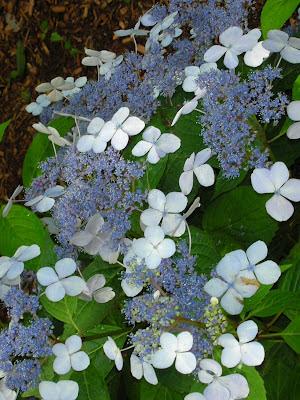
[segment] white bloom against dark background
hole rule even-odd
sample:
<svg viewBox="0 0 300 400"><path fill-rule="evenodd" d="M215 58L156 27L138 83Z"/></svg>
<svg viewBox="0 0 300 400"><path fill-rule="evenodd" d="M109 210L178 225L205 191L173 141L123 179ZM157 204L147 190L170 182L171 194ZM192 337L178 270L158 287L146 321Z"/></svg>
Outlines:
<svg viewBox="0 0 300 400"><path fill-rule="evenodd" d="M220 364L216 361L212 359L204 359L200 361L200 367L201 369L198 374L199 381L208 385L203 393L205 400L230 400L245 399L249 394L249 386L247 381L243 375L239 374L231 374L226 376L222 376L222 368ZM198 400L197 397L193 398L187 400Z"/></svg>
<svg viewBox="0 0 300 400"><path fill-rule="evenodd" d="M182 192L171 192L166 195L161 191L157 189L153 189L149 192L147 200L150 207L142 212L140 218L142 226L158 226L161 222L161 227L165 234L172 236L181 236L185 231L186 226L185 224L185 220L180 213L186 208L188 201L187 197Z"/></svg>
<svg viewBox="0 0 300 400"><path fill-rule="evenodd" d="M153 126L149 126L143 133L143 139L136 144L132 150L132 155L139 157L143 156L147 154L147 161L152 164L155 164L162 158L167 154L173 153L177 151L180 147L181 142L179 138L174 134L166 133L161 134L161 131L157 128Z"/></svg>
<svg viewBox="0 0 300 400"><path fill-rule="evenodd" d="M253 189L260 194L275 193L266 203L266 210L271 217L280 222L288 220L294 213L294 208L291 202L300 202L300 180L298 179L289 178L289 171L287 167L284 163L279 161L273 164L270 169L264 168L256 168L251 175L251 181Z"/></svg>
<svg viewBox="0 0 300 400"><path fill-rule="evenodd" d="M267 39L263 43L263 47L271 52L275 53L279 52L281 57L286 61L293 64L300 63L300 38L293 37L289 37L289 35L285 32L276 29L274 30L269 30L267 34Z"/></svg>
<svg viewBox="0 0 300 400"><path fill-rule="evenodd" d="M238 326L237 331L238 340L230 333L223 334L218 339L218 344L222 346L223 350L221 356L221 361L223 365L229 368L232 368L240 364L244 364L248 366L258 366L262 364L264 360L265 354L264 348L261 344L254 340L258 333L258 326L254 321L250 320L242 323Z"/></svg>
<svg viewBox="0 0 300 400"><path fill-rule="evenodd" d="M239 62L238 56L243 53L247 51L252 50L257 43L261 33L259 29L254 29L247 33L248 34L243 34L243 30L239 27L234 26L227 29L222 33L220 34L219 39L220 45L215 45L206 51L204 55L204 61L210 63L217 62L224 54L224 64L227 68L232 69L236 68L238 66Z"/></svg>
<svg viewBox="0 0 300 400"><path fill-rule="evenodd" d="M145 125L144 121L137 117L128 115L131 113L127 107L121 107L113 116L111 120L105 123L100 133L101 139L105 142L111 141L111 145L117 150L123 150L127 145L130 137L138 134L144 129Z"/></svg>
<svg viewBox="0 0 300 400"><path fill-rule="evenodd" d="M28 201L24 204L25 206L32 207L37 211L41 213L49 211L54 205L55 203L55 198L61 196L64 192L64 187L58 185L51 188L47 189L43 195L39 195L36 197Z"/></svg>
<svg viewBox="0 0 300 400"><path fill-rule="evenodd" d="M154 353L152 357L151 362L155 368L162 369L168 368L175 362L175 367L177 371L183 374L189 374L195 370L196 366L196 358L194 354L190 351L193 345L193 337L191 333L186 331L179 333L177 337L171 333L165 332L161 335L160 340L160 344L161 348Z"/></svg>
<svg viewBox="0 0 300 400"><path fill-rule="evenodd" d="M211 151L208 147L207 149L202 150L195 155L194 153L185 161L183 173L181 175L179 179L179 185L182 192L186 195L190 194L192 190L193 186L193 175L195 174L200 185L207 187L213 185L215 180L213 168L209 164L205 164L211 156Z"/></svg>
<svg viewBox="0 0 300 400"><path fill-rule="evenodd" d="M176 247L174 241L170 239L165 237L164 231L160 227L156 226L151 226L146 228L144 234L144 238L135 239L133 242L132 247L133 250L137 256L145 260L145 264L149 269L153 269L157 268L160 264L162 259L168 258L172 256L176 251Z"/></svg>
<svg viewBox="0 0 300 400"><path fill-rule="evenodd" d="M130 367L132 376L139 380L143 377L144 377L147 382L153 385L157 385L158 381L155 371L153 367L149 362L143 361L138 357L134 354L132 352L130 359Z"/></svg>
<svg viewBox="0 0 300 400"><path fill-rule="evenodd" d="M54 302L57 302L61 300L67 295L72 296L76 296L80 294L85 288L86 284L83 279L77 276L72 276L76 270L76 265L75 261L70 258L64 258L56 262L54 269L50 267L43 267L37 271L37 280L42 286L46 286L46 290L45 293L48 299Z"/></svg>
<svg viewBox="0 0 300 400"><path fill-rule="evenodd" d="M53 368L56 373L60 375L63 375L67 373L72 369L75 371L82 371L86 369L90 364L90 360L87 354L83 351L81 351L82 343L81 338L77 335L73 335L66 339L65 344L61 343L55 344L52 348L52 352L56 357L53 363Z"/></svg>
<svg viewBox="0 0 300 400"><path fill-rule="evenodd" d="M106 356L111 360L115 362L116 368L120 371L122 370L123 366L123 358L120 350L113 339L109 336L108 339L104 344L103 349Z"/></svg>
<svg viewBox="0 0 300 400"><path fill-rule="evenodd" d="M79 392L79 386L77 382L70 380L62 380L56 383L49 381L44 381L40 382L39 387L39 392L43 400L76 400L78 396Z"/></svg>
<svg viewBox="0 0 300 400"><path fill-rule="evenodd" d="M78 297L83 300L88 301L94 300L98 303L105 303L111 300L115 297L115 293L111 287L105 287L106 280L103 274L96 274L89 278L86 283L86 287Z"/></svg>
<svg viewBox="0 0 300 400"><path fill-rule="evenodd" d="M296 101L292 101L287 107L287 111L288 117L293 121L297 121L289 127L287 131L287 137L290 139L299 139L300 137L300 101L298 100Z"/></svg>

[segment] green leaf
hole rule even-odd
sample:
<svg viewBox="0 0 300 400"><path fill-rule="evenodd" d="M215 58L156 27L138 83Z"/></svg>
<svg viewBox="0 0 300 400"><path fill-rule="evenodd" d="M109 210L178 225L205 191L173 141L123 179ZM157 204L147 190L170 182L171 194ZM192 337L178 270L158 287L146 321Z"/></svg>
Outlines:
<svg viewBox="0 0 300 400"><path fill-rule="evenodd" d="M283 331L281 336L282 336L285 341L293 350L299 354L300 354L300 316L298 316L298 317L291 321L287 328Z"/></svg>
<svg viewBox="0 0 300 400"><path fill-rule="evenodd" d="M284 275L281 279L279 284L281 289L281 290L295 293L299 290L300 286L300 243L299 243L294 246L286 261L288 263L292 264L292 266Z"/></svg>
<svg viewBox="0 0 300 400"><path fill-rule="evenodd" d="M191 254L197 256L197 271L200 273L207 273L211 271L219 261L221 257L219 253L216 248L213 236L208 233L201 230L193 226L190 226L192 241Z"/></svg>
<svg viewBox="0 0 300 400"><path fill-rule="evenodd" d="M78 333L80 331L77 327L74 321L77 304L77 297L64 296L65 298L58 302L53 302L48 299L44 294L40 299L43 306L49 314L58 320L64 322L73 326Z"/></svg>
<svg viewBox="0 0 300 400"><path fill-rule="evenodd" d="M122 328L118 326L113 325L99 324L93 328L89 330L88 330L84 333L86 337L89 337L94 336L101 337L103 334L103 337L111 336L118 333Z"/></svg>
<svg viewBox="0 0 300 400"><path fill-rule="evenodd" d="M270 291L265 297L263 302L259 304L256 308L249 313L248 318L253 316L262 317L268 317L276 314L285 310L300 310L300 292L292 293L278 289Z"/></svg>
<svg viewBox="0 0 300 400"><path fill-rule="evenodd" d="M154 164L147 163L145 173L143 177L137 181L136 189L137 188L138 188L142 190L142 191L149 190L156 188L163 175L165 171L168 159L168 155L167 157L162 158L158 163L153 165Z"/></svg>
<svg viewBox="0 0 300 400"><path fill-rule="evenodd" d="M241 369L242 374L244 375L248 382L250 390L250 392L247 398L247 400L267 400L265 386L264 387L264 382L258 371L253 367L251 367L243 365Z"/></svg>
<svg viewBox="0 0 300 400"><path fill-rule="evenodd" d="M300 100L300 76L299 74L293 85L292 92L292 96L293 100Z"/></svg>
<svg viewBox="0 0 300 400"><path fill-rule="evenodd" d="M63 37L57 32L52 32L50 37L50 41L53 42L59 42L63 40Z"/></svg>
<svg viewBox="0 0 300 400"><path fill-rule="evenodd" d="M245 313L252 310L256 309L258 305L262 302L269 292L272 287L272 285L261 285L257 292L256 291L255 295L249 298L244 299L244 305L243 314L245 317Z"/></svg>
<svg viewBox="0 0 300 400"><path fill-rule="evenodd" d="M277 224L267 213L265 209L265 203L268 197L255 193L251 187L246 186L242 186L222 195L210 204L205 211L203 219L203 224L204 230L218 236L221 242L224 241L224 235L228 240L237 242L242 246L248 246L259 239L269 243L273 237L277 229Z"/></svg>
<svg viewBox="0 0 300 400"><path fill-rule="evenodd" d="M26 268L35 270L42 266L48 265L56 261L56 256L53 249L53 243L48 233L39 218L32 212L23 206L17 205L13 205L7 217L3 218L2 215L3 206L1 209L0 224L0 232L3 232L0 236L0 254L3 255L12 256L20 245L29 245L36 244L40 246L41 252L40 256L30 261L26 262Z"/></svg>
<svg viewBox="0 0 300 400"><path fill-rule="evenodd" d="M275 342L272 348L268 352L262 367L262 374L267 392L267 400L299 400L300 386L300 382L299 378L300 374L300 368L299 361L296 355L286 344Z"/></svg>
<svg viewBox="0 0 300 400"><path fill-rule="evenodd" d="M40 175L41 173L39 166L40 162L44 160L49 157L54 156L53 148L52 145L48 139L47 135L38 133L34 138L26 154L23 165L22 177L24 186L29 187L33 179ZM54 120L48 125L57 129L61 136L64 136L74 125L74 118L69 118L61 117Z"/></svg>
<svg viewBox="0 0 300 400"><path fill-rule="evenodd" d="M226 178L222 176L222 172L220 172L216 180L214 194L212 198L212 200L216 198L222 194L228 192L232 190L242 183L245 178L247 174L247 172L245 171L241 171L239 177L232 179L226 179Z"/></svg>
<svg viewBox="0 0 300 400"><path fill-rule="evenodd" d="M0 144L3 139L6 128L8 127L11 121L11 119L8 120L0 124Z"/></svg>
<svg viewBox="0 0 300 400"><path fill-rule="evenodd" d="M284 24L292 15L295 10L300 3L300 0L267 0L263 8L261 15L261 26L264 38L266 36L267 32L272 29L280 29Z"/></svg>
<svg viewBox="0 0 300 400"><path fill-rule="evenodd" d="M12 71L10 74L10 78L13 79L20 78L24 76L26 65L25 52L24 45L22 41L18 41L17 43L16 54L16 59L17 69Z"/></svg>
<svg viewBox="0 0 300 400"><path fill-rule="evenodd" d="M110 400L110 398L107 386L104 380L99 373L96 368L91 364L86 370L78 372L72 372L70 379L76 381L78 384L80 389L79 392L78 400Z"/></svg>

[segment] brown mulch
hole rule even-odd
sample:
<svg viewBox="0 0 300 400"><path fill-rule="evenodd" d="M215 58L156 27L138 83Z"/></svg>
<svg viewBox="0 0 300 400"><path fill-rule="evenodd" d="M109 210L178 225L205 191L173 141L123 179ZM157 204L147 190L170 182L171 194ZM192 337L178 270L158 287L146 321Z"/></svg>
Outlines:
<svg viewBox="0 0 300 400"><path fill-rule="evenodd" d="M92 48L97 50L106 49L114 51L119 54L127 48L133 48L131 42L126 39L121 40L113 37L113 31L133 26L141 14L154 5L155 0L130 1L126 0L15 0L0 0L0 63L1 67L0 80L1 99L0 104L0 123L11 118L11 122L0 145L0 201L5 201L11 194L16 186L21 183L22 164L26 151L32 140L34 132L31 126L38 119L25 111L25 106L36 98L36 93L34 89L39 83L47 81L57 76L72 76L77 77L95 72L81 65L81 60L84 55L84 47ZM25 60L25 70L22 75L14 79L10 79L11 72L17 69L17 46L21 47L24 46ZM53 40L61 38L58 42Z"/></svg>

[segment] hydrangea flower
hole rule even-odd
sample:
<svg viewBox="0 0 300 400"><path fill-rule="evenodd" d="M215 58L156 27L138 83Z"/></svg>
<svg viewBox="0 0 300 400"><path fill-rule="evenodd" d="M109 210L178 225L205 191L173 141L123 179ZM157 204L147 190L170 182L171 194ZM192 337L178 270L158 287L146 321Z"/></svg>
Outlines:
<svg viewBox="0 0 300 400"><path fill-rule="evenodd" d="M160 224L164 233L173 236L181 236L185 231L186 226L185 224L185 220L180 213L186 208L188 201L187 197L182 192L171 192L166 195L161 191L157 189L153 189L149 192L147 200L150 207L142 212L140 218L142 226L156 226Z"/></svg>
<svg viewBox="0 0 300 400"><path fill-rule="evenodd" d="M82 247L87 254L94 255L99 254L103 260L113 264L117 261L119 254L119 249L113 249L111 242L111 231L100 232L104 225L104 220L101 214L97 213L90 218L87 223L84 230L78 232L73 235L70 241L71 244Z"/></svg>
<svg viewBox="0 0 300 400"><path fill-rule="evenodd" d="M269 30L267 34L267 39L263 41L263 47L271 52L280 52L280 56L285 60L290 63L297 64L295 63L300 63L300 38L293 37L289 37L288 33L275 29L273 30Z"/></svg>
<svg viewBox="0 0 300 400"><path fill-rule="evenodd" d="M132 282L126 278L124 278L121 282L121 286L125 294L129 297L134 297L142 291L144 286L143 283L136 284ZM132 273L134 264L135 265L139 265L143 262L142 258L137 257L131 247L124 257L123 261L126 271L128 274Z"/></svg>
<svg viewBox="0 0 300 400"><path fill-rule="evenodd" d="M191 193L193 186L193 175L195 174L200 185L207 187L213 185L215 180L213 168L209 164L205 164L211 156L211 149L207 148L202 150L195 155L194 153L185 161L184 168L184 172L180 176L179 181L179 185L181 190L183 194L187 195Z"/></svg>
<svg viewBox="0 0 300 400"><path fill-rule="evenodd" d="M197 108L199 99L203 97L205 95L206 91L206 89L201 90L200 88L196 96L191 100L184 103L184 104L177 112L171 124L171 126L174 126L182 115L186 115L191 113L192 112Z"/></svg>
<svg viewBox="0 0 300 400"><path fill-rule="evenodd" d="M3 379L0 371L0 376L2 379L0 379L0 400L16 400L18 395L18 393L8 388L5 383L5 379Z"/></svg>
<svg viewBox="0 0 300 400"><path fill-rule="evenodd" d="M77 150L80 152L86 152L91 150L95 153L99 153L103 152L106 148L107 142L102 139L100 135L101 130L105 123L104 120L98 117L92 119L87 128L87 134L80 137L77 143Z"/></svg>
<svg viewBox="0 0 300 400"><path fill-rule="evenodd" d="M71 143L67 140L65 138L61 137L58 131L54 128L49 126L50 127L45 126L40 122L32 125L34 129L41 133L48 135L48 138L50 142L59 146L71 145Z"/></svg>
<svg viewBox="0 0 300 400"><path fill-rule="evenodd" d="M247 33L248 34L243 34L243 30L239 27L235 26L232 26L219 35L219 41L222 45L215 45L206 51L204 55L204 61L210 63L217 62L224 54L224 65L229 69L233 69L237 67L239 63L238 56L243 53L252 49L256 45L261 34L260 29L254 29Z"/></svg>
<svg viewBox="0 0 300 400"><path fill-rule="evenodd" d="M160 344L161 348L152 355L151 361L154 367L159 369L163 369L168 368L175 362L175 367L177 371L183 374L189 374L195 370L196 366L196 358L194 354L190 351L193 345L193 336L189 331L179 333L177 337L171 333L167 332L162 333L160 340Z"/></svg>
<svg viewBox="0 0 300 400"><path fill-rule="evenodd" d="M86 285L83 279L77 276L72 276L76 270L76 264L74 260L70 258L64 258L56 262L54 269L50 267L43 267L37 271L37 280L42 286L46 286L46 290L45 293L48 299L54 302L58 302L64 298L66 294L70 296L77 296L84 290Z"/></svg>
<svg viewBox="0 0 300 400"><path fill-rule="evenodd" d="M105 63L100 66L99 73L100 75L104 75L105 79L108 80L110 79L112 74L117 66L121 64L123 61L123 56L121 55L114 59Z"/></svg>
<svg viewBox="0 0 300 400"><path fill-rule="evenodd" d="M115 297L115 293L111 287L105 287L106 280L103 274L96 274L88 279L86 283L86 287L78 297L83 300L88 301L94 300L98 303L105 303L111 300Z"/></svg>
<svg viewBox="0 0 300 400"><path fill-rule="evenodd" d="M157 385L158 381L155 371L153 367L149 362L143 361L138 357L134 354L132 353L131 357L130 358L130 367L132 376L139 380L143 377L144 377L147 382L153 385Z"/></svg>
<svg viewBox="0 0 300 400"><path fill-rule="evenodd" d="M69 97L75 94L80 92L87 82L87 77L85 76L81 76L83 77L80 77L75 80L74 77L67 77L65 80L66 83L69 83L73 85L74 87L71 89L66 89L62 90L62 92L63 96L68 97L69 95Z"/></svg>
<svg viewBox="0 0 300 400"><path fill-rule="evenodd" d="M123 358L120 350L113 339L109 336L108 339L104 344L103 349L106 356L111 360L115 362L116 368L120 371L122 370L123 366Z"/></svg>
<svg viewBox="0 0 300 400"><path fill-rule="evenodd" d="M14 191L11 196L8 200L6 205L5 206L2 211L2 216L3 218L7 217L11 209L15 199L22 191L23 190L23 186L18 185Z"/></svg>
<svg viewBox="0 0 300 400"><path fill-rule="evenodd" d="M196 66L189 66L185 68L185 78L183 82L182 87L185 92L192 92L196 93L199 88L197 81L200 75L204 73L210 72L212 70L217 70L217 64L215 63L203 63L200 67Z"/></svg>
<svg viewBox="0 0 300 400"><path fill-rule="evenodd" d="M30 112L33 116L37 116L40 115L43 111L43 109L51 104L51 102L47 95L42 94L37 97L35 102L32 102L25 107L25 109L29 114Z"/></svg>
<svg viewBox="0 0 300 400"><path fill-rule="evenodd" d="M237 329L238 341L232 334L228 333L221 335L218 339L218 344L222 346L223 348L221 355L221 361L223 365L231 369L241 363L250 366L256 366L261 365L264 359L265 355L264 347L261 344L254 340L258 332L258 326L254 321L249 320L240 324Z"/></svg>
<svg viewBox="0 0 300 400"><path fill-rule="evenodd" d="M240 374L231 374L226 376L222 376L222 368L220 364L216 361L211 359L204 359L200 361L200 367L201 369L198 374L199 381L208 385L204 391L205 400L224 400L245 399L249 394L249 386L247 380Z"/></svg>
<svg viewBox="0 0 300 400"><path fill-rule="evenodd" d="M299 139L300 137L300 101L298 100L296 101L292 101L287 107L287 111L288 117L293 121L297 121L289 127L287 131L287 135L289 139Z"/></svg>
<svg viewBox="0 0 300 400"><path fill-rule="evenodd" d="M157 128L153 126L149 126L143 133L143 139L136 144L132 150L132 154L138 157L143 156L147 153L147 161L152 164L156 164L161 158L165 157L165 155L176 152L180 147L181 141L175 134L165 133L161 134L161 131Z"/></svg>
<svg viewBox="0 0 300 400"><path fill-rule="evenodd" d="M70 90L74 89L75 86L74 82L72 82L61 77L57 77L55 78L54 78L49 82L42 83L37 86L35 90L39 93L46 93L48 98L51 102L57 102L63 100L64 97L63 92L65 90Z"/></svg>
<svg viewBox="0 0 300 400"><path fill-rule="evenodd" d="M53 363L53 368L55 372L60 375L63 375L67 373L72 369L75 371L82 371L88 368L90 364L90 360L88 355L84 351L80 351L82 346L82 342L81 338L77 335L73 335L66 339L65 344L61 343L55 344L52 348L53 353L56 357Z"/></svg>
<svg viewBox="0 0 300 400"><path fill-rule="evenodd" d="M149 31L144 29L140 29L141 21L141 19L140 18L136 24L135 24L134 28L123 30L118 30L113 33L118 37L124 37L129 36L133 41L135 46L135 50L137 53L137 45L135 37L138 36L147 36L149 33Z"/></svg>
<svg viewBox="0 0 300 400"><path fill-rule="evenodd" d="M255 294L259 286L259 285L252 271L246 270L241 271L241 266L244 265L245 253L241 250L236 250L225 255L221 260L216 267L216 272L218 276L209 280L204 286L204 290L211 296L219 298L221 297L221 305L230 315L237 315L243 310L243 298L248 298Z"/></svg>
<svg viewBox="0 0 300 400"><path fill-rule="evenodd" d="M78 396L79 392L79 386L77 382L70 380L62 380L56 383L49 381L44 381L40 382L39 387L39 392L43 400L76 400Z"/></svg>
<svg viewBox="0 0 300 400"><path fill-rule="evenodd" d="M256 241L247 249L246 253L240 250L239 256L240 266L241 271L246 270L253 273L254 275L252 279L255 277L259 283L268 285L273 284L278 281L281 274L280 267L273 261L269 260L262 262L267 256L268 252L268 249L266 245L263 241Z"/></svg>
<svg viewBox="0 0 300 400"><path fill-rule="evenodd" d="M41 213L49 211L54 205L55 203L55 198L61 196L64 192L64 187L60 186L61 185L57 185L55 186L50 188L45 191L43 195L39 195L28 201L23 205L30 207L31 207L35 210Z"/></svg>
<svg viewBox="0 0 300 400"><path fill-rule="evenodd" d="M105 63L109 62L116 58L116 54L110 51L104 50L99 51L86 48L85 49L85 53L87 57L83 57L82 64L86 66L100 66Z"/></svg>
<svg viewBox="0 0 300 400"><path fill-rule="evenodd" d="M175 253L176 249L174 241L168 238L166 238L163 229L158 226L150 226L145 229L144 238L134 239L132 246L133 250L137 256L145 260L146 265L149 269L153 269L157 268L160 264L162 259L169 258Z"/></svg>
<svg viewBox="0 0 300 400"><path fill-rule="evenodd" d="M294 207L290 201L296 202L300 201L300 179L289 179L289 172L287 167L284 163L279 161L273 164L270 169L264 168L256 168L251 175L251 181L253 189L259 194L274 193L274 194L265 204L267 212L271 217L280 222L288 220L292 215L294 211Z"/></svg>
<svg viewBox="0 0 300 400"><path fill-rule="evenodd" d="M247 51L244 56L244 60L245 64L251 67L257 67L259 66L269 57L270 53L268 50L263 47L263 42L261 41L256 44L252 49Z"/></svg>
<svg viewBox="0 0 300 400"><path fill-rule="evenodd" d="M146 52L151 46L151 42L160 42L162 47L167 47L172 43L173 39L180 36L182 32L178 25L175 25L173 30L169 29L175 21L178 11L175 11L165 17L162 21L155 24L150 31L149 37L145 45ZM145 18L141 20L145 22Z"/></svg>
<svg viewBox="0 0 300 400"><path fill-rule="evenodd" d="M133 116L129 116L130 112L128 107L121 107L113 116L111 120L105 123L101 131L100 135L103 141L107 142L111 140L111 145L117 150L123 150L127 145L130 136L138 135L144 128L145 124L140 118Z"/></svg>
<svg viewBox="0 0 300 400"><path fill-rule="evenodd" d="M0 257L0 279L5 278L9 280L14 280L20 276L24 269L24 262L34 259L40 255L40 247L35 244L28 246L20 246L16 251L12 257L4 256Z"/></svg>

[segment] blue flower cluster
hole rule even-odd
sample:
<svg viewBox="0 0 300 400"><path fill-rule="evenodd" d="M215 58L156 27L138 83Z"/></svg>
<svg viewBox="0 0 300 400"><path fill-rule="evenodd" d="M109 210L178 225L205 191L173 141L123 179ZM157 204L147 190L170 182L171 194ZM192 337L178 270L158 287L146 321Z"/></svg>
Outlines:
<svg viewBox="0 0 300 400"><path fill-rule="evenodd" d="M131 278L131 283L140 284L140 276L146 282L147 292L126 301L123 311L128 322L135 326L141 323L147 323L148 327L139 329L130 336L135 349L134 352L146 360L159 346L159 339L163 331L176 332L189 331L193 334L194 342L192 351L199 360L212 353L213 343L217 334L224 331L226 326L225 319L219 307L214 305L213 311L210 304L210 297L202 290L208 279L203 275L199 275L195 270L196 258L190 255L186 242L180 242L177 249L179 254L170 259L166 259L162 261L158 269L154 271L135 265L135 271L124 275ZM210 326L214 315L214 327ZM210 329L205 329L209 323ZM159 297L155 296L159 291Z"/></svg>
<svg viewBox="0 0 300 400"><path fill-rule="evenodd" d="M206 2L185 1L171 0L169 6L156 5L150 11L152 24L161 22L168 14L178 12L173 25L164 32L172 35L174 27L178 25L191 36L192 40L182 37L178 37L172 40L171 44L166 48L157 40L152 40L147 51L143 56L131 52L127 52L122 63L116 67L108 82L104 76L100 78L99 82L91 81L83 87L81 91L70 98L70 102L66 105L62 102L58 102L49 107L45 108L40 118L43 123L47 123L51 120L53 111L61 111L90 118L97 116L107 120L122 106L127 106L133 114L148 121L154 113L160 104L160 96L169 97L173 95L177 86L183 82L185 66L193 64L198 65L207 47L222 31L231 26L245 26L248 11L252 1L242 0L210 0Z"/></svg>
<svg viewBox="0 0 300 400"><path fill-rule="evenodd" d="M48 337L52 334L52 325L51 321L45 318L38 318L36 315L39 305L37 296L25 294L24 292L16 288L11 288L4 299L4 303L8 310L11 320L8 328L2 330L0 334L0 369L4 374L7 387L13 390L17 390L25 391L33 387L37 384L41 370L41 365L39 359L51 355L52 352ZM32 314L33 318L28 320L24 316L26 312ZM24 317L24 322L21 322Z"/></svg>
<svg viewBox="0 0 300 400"><path fill-rule="evenodd" d="M259 122L266 123L272 121L276 123L283 114L287 101L286 95L280 94L273 96L272 89L272 84L275 79L280 77L280 70L270 67L250 73L246 81L232 71L225 70L212 72L199 76L199 87L206 87L207 93L203 100L203 109L206 114L199 119L203 128L201 134L206 145L210 147L217 156L225 177L232 178L239 176L240 169L265 166L268 159L268 150L265 144L265 138L260 136L261 132L256 131ZM258 123L251 127L251 119L255 115L258 119ZM257 143L257 137L262 140Z"/></svg>
<svg viewBox="0 0 300 400"><path fill-rule="evenodd" d="M33 295L29 296L21 290L16 287L11 287L11 288L5 297L4 302L10 317L14 321L18 321L22 318L25 313L29 313L35 315L40 307L39 300L37 296Z"/></svg>
<svg viewBox="0 0 300 400"><path fill-rule="evenodd" d="M111 147L101 154L89 153L79 153L73 146L67 149L63 148L58 151L57 158L50 158L41 164L42 175L35 180L27 193L26 198L30 199L42 193L48 188L60 184L66 185L64 194L57 199L54 206L51 210L53 221L58 231L56 238L61 247L57 249L60 257L74 255L76 254L75 248L68 243L81 224L85 225L89 218L99 211L105 221L102 232L112 232L112 247L116 249L131 227L130 218L131 214L144 199L144 194L138 189L133 188L136 181L142 177L144 173L143 167L140 163L127 161L116 151Z"/></svg>

